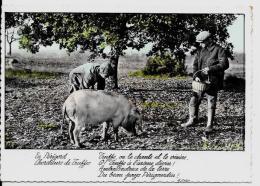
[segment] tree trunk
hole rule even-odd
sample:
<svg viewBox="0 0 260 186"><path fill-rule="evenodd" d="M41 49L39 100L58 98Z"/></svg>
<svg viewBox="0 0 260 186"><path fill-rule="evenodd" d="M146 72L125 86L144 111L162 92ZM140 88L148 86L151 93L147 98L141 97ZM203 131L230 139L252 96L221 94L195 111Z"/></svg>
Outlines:
<svg viewBox="0 0 260 186"><path fill-rule="evenodd" d="M11 56L12 52L12 43L11 42L7 44L9 44L9 50L8 55Z"/></svg>
<svg viewBox="0 0 260 186"><path fill-rule="evenodd" d="M119 57L117 54L116 56L112 56L110 59L110 62L114 72L112 78L112 82L113 80L114 85L113 89L117 89L119 88L118 85L118 65Z"/></svg>

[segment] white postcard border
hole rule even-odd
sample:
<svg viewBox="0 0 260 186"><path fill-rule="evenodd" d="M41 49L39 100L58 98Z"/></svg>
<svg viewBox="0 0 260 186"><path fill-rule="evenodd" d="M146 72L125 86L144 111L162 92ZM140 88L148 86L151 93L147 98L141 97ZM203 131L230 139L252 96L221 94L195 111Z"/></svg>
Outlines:
<svg viewBox="0 0 260 186"><path fill-rule="evenodd" d="M188 157L186 163L175 161L180 164L177 172L182 173L183 179L188 179L192 182L201 183L199 182L218 183L250 183L252 180L252 149L253 105L254 99L252 89L253 81L252 36L252 10L248 4L244 3L228 6L228 3L222 4L200 5L202 4L191 3L187 6L179 2L175 4L171 1L166 1L166 4L162 5L155 1L148 6L146 2L142 3L137 1L133 1L123 4L118 1L110 1L110 5L105 5L101 7L98 6L101 1L92 1L85 7L79 5L85 4L82 0L77 6L71 6L71 1L57 1L54 5L50 5L50 0L37 2L37 4L29 0L23 1L13 0L11 4L9 1L3 1L3 10L7 12L10 11L30 11L59 12L134 12L186 13L203 13L207 12L222 13L238 13L245 14L245 43L246 65L246 100L245 151L234 152L204 151L161 151L161 153L174 155L183 154ZM4 181L44 181L93 182L121 182L121 180L113 179L97 178L98 165L93 165L99 161L98 157L101 151L89 150L12 150L4 149L4 106L4 97L1 95L1 156L1 179ZM43 155L47 152L52 153L67 153L73 158L86 159L93 164L80 169L75 167L70 168L62 167L40 167L34 166L37 151ZM1 67L1 94L4 95L4 51L1 55L2 62ZM129 155L130 151L116 151L104 151L107 153L112 153ZM144 179L139 182L172 182L173 179L153 181ZM152 153L157 155L158 151L141 151L135 150L135 154L143 153L148 154ZM1 42L2 50L5 48L4 42ZM220 165L220 163L225 166L224 170ZM138 8L133 4L139 3ZM172 7L167 6L167 3L174 6ZM27 2L32 3L29 7ZM4 41L3 37L2 33L2 40Z"/></svg>

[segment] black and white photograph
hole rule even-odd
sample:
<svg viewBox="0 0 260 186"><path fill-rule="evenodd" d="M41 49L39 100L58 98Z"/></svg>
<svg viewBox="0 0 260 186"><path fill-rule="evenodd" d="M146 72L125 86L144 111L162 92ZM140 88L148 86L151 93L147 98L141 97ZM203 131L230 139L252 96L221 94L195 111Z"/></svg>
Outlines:
<svg viewBox="0 0 260 186"><path fill-rule="evenodd" d="M29 0L4 0L2 9L1 34L1 180L5 183L25 182L100 183L182 183L249 184L253 183L254 133L255 99L255 67L253 59L254 7L248 3L234 4L202 4L168 1L163 4L156 0L151 0L150 4L135 1L126 3L116 0L109 1L100 6L100 1L88 1L76 0L72 2L67 0L54 2L47 0L38 4Z"/></svg>

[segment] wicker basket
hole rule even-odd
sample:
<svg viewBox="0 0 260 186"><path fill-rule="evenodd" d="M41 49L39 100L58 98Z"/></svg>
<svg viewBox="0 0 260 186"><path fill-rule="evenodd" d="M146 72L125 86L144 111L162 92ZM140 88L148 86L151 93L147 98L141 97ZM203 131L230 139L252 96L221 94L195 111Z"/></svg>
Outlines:
<svg viewBox="0 0 260 186"><path fill-rule="evenodd" d="M193 80L192 85L192 90L197 93L202 93L206 91L208 87L209 83L210 85L209 77L208 75L208 81L206 82L200 82ZM201 70L197 71L195 74L194 72L193 78L194 80L195 75L199 72L203 70Z"/></svg>
<svg viewBox="0 0 260 186"><path fill-rule="evenodd" d="M207 84L202 82L193 81L192 84L192 90L197 93L202 93L202 92L206 91L207 88Z"/></svg>

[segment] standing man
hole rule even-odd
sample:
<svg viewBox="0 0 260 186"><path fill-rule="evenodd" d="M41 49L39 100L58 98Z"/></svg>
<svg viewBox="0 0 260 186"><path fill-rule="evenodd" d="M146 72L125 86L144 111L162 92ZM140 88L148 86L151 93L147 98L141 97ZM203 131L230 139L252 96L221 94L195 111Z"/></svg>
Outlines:
<svg viewBox="0 0 260 186"><path fill-rule="evenodd" d="M198 119L198 112L200 103L204 96L208 99L208 117L207 124L205 130L207 132L211 132L213 128L213 122L215 114L216 105L218 89L219 91L223 86L224 72L229 66L228 60L226 56L225 50L221 47L213 42L211 38L211 34L207 31L201 31L196 37L196 41L200 44L201 48L197 52L193 65L193 70L194 80L200 82L206 82L208 79L210 83L205 91L201 93L193 92L189 105L189 120L185 123L180 125L183 127L187 127L192 125L196 123Z"/></svg>

